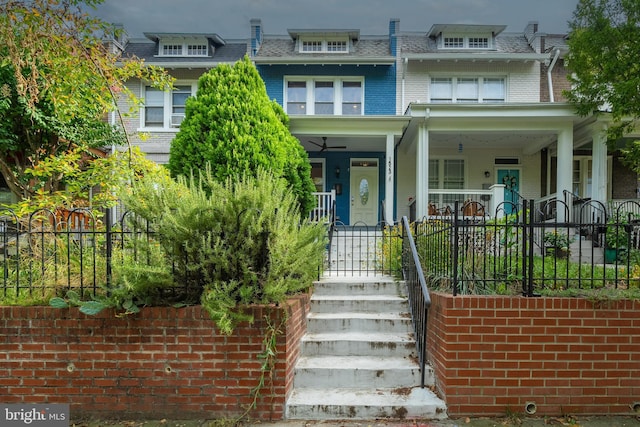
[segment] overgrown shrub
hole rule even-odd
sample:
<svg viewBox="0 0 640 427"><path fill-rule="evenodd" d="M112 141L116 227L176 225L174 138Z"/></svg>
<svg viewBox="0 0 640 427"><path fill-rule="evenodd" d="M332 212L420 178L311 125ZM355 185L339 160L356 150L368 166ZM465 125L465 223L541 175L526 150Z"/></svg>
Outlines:
<svg viewBox="0 0 640 427"><path fill-rule="evenodd" d="M287 296L309 287L319 272L325 245L323 225L302 222L297 201L286 181L262 170L255 175L244 174L220 183L208 167L198 178L180 179L176 182L166 182L162 185L145 179L136 184L131 197L126 200L128 207L151 223L173 269L174 280L195 292L188 297L200 297L202 304L222 331L229 334L238 321L251 319L241 310L244 305L256 303L281 303Z"/></svg>

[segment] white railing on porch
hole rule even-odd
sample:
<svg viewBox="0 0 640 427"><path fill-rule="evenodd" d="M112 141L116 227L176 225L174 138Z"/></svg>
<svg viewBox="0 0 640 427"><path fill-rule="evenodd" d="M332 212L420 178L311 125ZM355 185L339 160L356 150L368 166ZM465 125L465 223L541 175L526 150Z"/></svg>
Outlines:
<svg viewBox="0 0 640 427"><path fill-rule="evenodd" d="M431 204L431 209L435 208L438 214L452 214L456 200L461 208L465 203L474 202L481 206L484 210L483 215L494 216L498 207L502 205L504 201L504 190L505 186L502 184L496 184L487 189L429 189L429 204ZM459 216L465 212L457 212Z"/></svg>
<svg viewBox="0 0 640 427"><path fill-rule="evenodd" d="M335 190L332 190L328 192L314 192L313 195L316 199L315 208L311 210L309 216L310 220L320 222L329 223L331 220L331 215L335 199L336 199L336 194Z"/></svg>

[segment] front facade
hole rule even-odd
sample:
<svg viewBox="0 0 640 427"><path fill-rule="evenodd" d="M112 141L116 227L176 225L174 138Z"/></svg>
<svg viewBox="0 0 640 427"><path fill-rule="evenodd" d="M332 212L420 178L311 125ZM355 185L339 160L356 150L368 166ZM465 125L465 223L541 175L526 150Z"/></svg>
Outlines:
<svg viewBox="0 0 640 427"><path fill-rule="evenodd" d="M564 36L539 33L537 23L531 23L521 32L509 33L500 25L434 25L428 30L402 32L399 20L391 19L384 35L363 35L356 29L292 29L283 35L267 35L260 19L250 21L250 38L229 43L215 34L146 33L147 40L127 43L124 51L146 58L147 63L164 66L178 78L174 93L155 92L139 82L131 82L132 89L145 99L145 106L127 120L127 130L145 132L150 137L140 145L154 161L167 163L170 143L178 129L186 97L195 94L198 75L222 62L233 63L248 53L263 78L269 97L281 104L290 117L290 130L308 152L318 193L330 194L336 205L337 219L346 224L375 224L381 221L393 222L405 215L415 218L452 211L455 202L474 201L486 206L486 213L510 214L524 198L542 201L556 198L570 202L586 198L605 202L636 197L637 177L607 152L603 131L607 124L592 117L580 118L562 96L562 90L569 89L563 59L567 49Z"/></svg>

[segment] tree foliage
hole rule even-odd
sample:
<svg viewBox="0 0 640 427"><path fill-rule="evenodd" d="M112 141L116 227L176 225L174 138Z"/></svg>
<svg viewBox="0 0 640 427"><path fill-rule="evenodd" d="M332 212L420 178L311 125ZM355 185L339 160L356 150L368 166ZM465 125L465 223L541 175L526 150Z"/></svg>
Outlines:
<svg viewBox="0 0 640 427"><path fill-rule="evenodd" d="M162 247L176 282L184 286L186 302L194 303L198 298L221 330L229 334L239 321L252 320L243 311L245 305L259 303L281 303L286 297L309 287L319 272L325 247L325 225L314 223L302 223L297 201L285 180L261 169L254 172L228 178L222 182L212 175L212 170L208 167L196 178L186 179L180 176L177 181L144 178L136 182L130 197L123 197L127 208L148 221Z"/></svg>
<svg viewBox="0 0 640 427"><path fill-rule="evenodd" d="M635 126L635 122L640 118L640 63L637 56L640 51L640 0L580 0L574 12L570 25L568 64L573 89L565 94L576 107L579 114L585 116L605 111L611 114L612 124L609 129L609 141L614 142ZM627 158L635 169L638 169L638 148L629 147L626 151Z"/></svg>
<svg viewBox="0 0 640 427"><path fill-rule="evenodd" d="M39 182L32 172L43 161L54 163L56 158L73 156L79 153L90 155L90 148L124 144L128 136L104 121L106 112L115 111L117 96L136 97L125 87L125 80L136 77L147 79L157 86L169 88L172 81L163 70L145 66L141 60L120 58L98 35L114 36L115 28L83 12L82 7L94 7L103 0L0 0L0 171L8 187L21 200L62 190L68 170L49 175L46 182Z"/></svg>
<svg viewBox="0 0 640 427"><path fill-rule="evenodd" d="M268 98L264 84L250 59L246 58L232 66L222 64L200 77L196 97L187 99L185 117L171 147L169 167L173 176L189 176L193 171L204 170L206 165L210 163L212 176L219 181L248 172L255 174L261 168L286 179L304 211L310 209L314 202L311 194L314 188L310 175L310 166L307 155L295 137L288 131L288 118L280 106Z"/></svg>

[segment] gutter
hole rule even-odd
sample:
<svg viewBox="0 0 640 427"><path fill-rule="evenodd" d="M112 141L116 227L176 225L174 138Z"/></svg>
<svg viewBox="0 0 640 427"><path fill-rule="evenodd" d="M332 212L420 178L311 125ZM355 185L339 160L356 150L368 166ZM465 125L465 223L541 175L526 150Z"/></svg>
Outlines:
<svg viewBox="0 0 640 427"><path fill-rule="evenodd" d="M555 102L554 95L552 78L551 74L554 67L560 54L560 49L557 48L554 55L553 59L551 62L547 71L548 87L549 88L550 102L553 103Z"/></svg>

